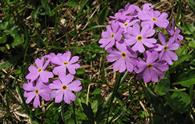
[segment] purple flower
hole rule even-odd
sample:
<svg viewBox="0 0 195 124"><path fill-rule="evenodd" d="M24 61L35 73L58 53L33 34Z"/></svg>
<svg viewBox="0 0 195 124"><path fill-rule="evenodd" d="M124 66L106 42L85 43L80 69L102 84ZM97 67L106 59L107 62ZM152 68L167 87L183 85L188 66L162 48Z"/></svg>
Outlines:
<svg viewBox="0 0 195 124"><path fill-rule="evenodd" d="M127 4L124 9L123 12L123 14L126 19L127 20L131 20L137 17L138 16L138 12L141 11L139 7L135 5Z"/></svg>
<svg viewBox="0 0 195 124"><path fill-rule="evenodd" d="M133 28L129 27L127 31L128 33L125 34L125 40L124 40L127 45L133 45L132 50L141 52L142 54L145 50L144 46L148 46L146 47L150 48L154 46L154 43L156 43L156 39L152 38L149 37L152 37L154 35L155 31L156 30L152 29L148 26L143 26L141 31L140 32L140 28L139 24L135 23L137 24L133 25Z"/></svg>
<svg viewBox="0 0 195 124"><path fill-rule="evenodd" d="M122 36L122 31L118 22L114 21L112 21L111 24L106 27L106 31L102 32L102 37L99 42L101 45L100 47L102 47L106 49L113 47L117 41L120 41Z"/></svg>
<svg viewBox="0 0 195 124"><path fill-rule="evenodd" d="M113 70L115 71L124 72L125 70L129 70L127 71L132 72L134 68L134 64L136 61L135 57L136 58L137 57L135 53L133 53L133 51L128 50L125 44L123 43L124 44L117 43L116 47L117 47L118 50L112 49L108 50L109 54L107 57L107 61L110 62L114 62L112 66L113 66Z"/></svg>
<svg viewBox="0 0 195 124"><path fill-rule="evenodd" d="M171 36L176 42L181 43L179 42L183 40L183 37L180 33L180 29L176 27L175 26L174 20L172 20L172 23L168 25L167 30L168 32Z"/></svg>
<svg viewBox="0 0 195 124"><path fill-rule="evenodd" d="M72 52L68 51L63 54L58 54L51 59L51 61L52 63L57 65L57 67L54 67L53 72L56 75L65 75L67 74L67 70L70 72L68 73L74 74L76 73L76 69L77 69L81 66L78 63L79 58L80 57L76 56L71 57L71 53Z"/></svg>
<svg viewBox="0 0 195 124"><path fill-rule="evenodd" d="M144 10L139 12L138 16L142 21L143 19L142 25L149 25L153 28L154 25L157 25L158 27L165 28L168 26L169 22L167 19L168 16L167 13L162 13L162 14L158 11L154 11L148 8L147 8Z"/></svg>
<svg viewBox="0 0 195 124"><path fill-rule="evenodd" d="M127 19L127 18L131 19L133 18L129 16L129 17L125 14L127 13L122 12L124 11L122 10L120 11L117 12L117 14L116 12L114 16L110 16L110 18L118 21L123 21Z"/></svg>
<svg viewBox="0 0 195 124"><path fill-rule="evenodd" d="M49 63L49 61L44 62L44 58L40 58L42 59L36 59L35 62L35 66L33 65L29 65L31 66L27 69L31 72L26 76L26 79L28 79L32 81L33 81L39 78L41 81L47 83L50 77L51 78L53 77L53 73L51 72L46 71L46 69Z"/></svg>
<svg viewBox="0 0 195 124"><path fill-rule="evenodd" d="M130 16L134 17L137 17L139 11L141 11L139 7L135 5L131 4L127 4L125 7L124 11L125 15L132 17ZM127 19L129 19L128 17Z"/></svg>
<svg viewBox="0 0 195 124"><path fill-rule="evenodd" d="M171 37L167 43L166 41L166 37L161 33L159 33L159 39L162 44L163 45L158 44L157 46L159 46L154 50L159 51L160 51L159 58L160 60L164 60L169 64L171 65L173 62L173 60L177 60L178 58L175 52L173 51L179 48L179 44L174 42L174 39L172 38Z"/></svg>
<svg viewBox="0 0 195 124"><path fill-rule="evenodd" d="M136 70L135 70L139 75L143 77L144 82L146 82L146 83L151 81L154 82L158 82L159 80L159 79L163 78L164 74L164 72L168 70L168 66L165 62L157 60L159 56L157 52L153 51L146 51L146 61L144 61L140 59L140 60L137 64L138 69Z"/></svg>
<svg viewBox="0 0 195 124"><path fill-rule="evenodd" d="M81 84L79 80L75 80L73 81L74 76L70 74L69 74L65 76L61 76L60 79L61 80L57 80L53 81L53 83L49 85L50 89L52 89L52 91L51 96L56 99L55 100L56 103L60 103L62 100L63 99L65 103L69 104L73 101L75 101L76 97L73 92L78 92L82 89Z"/></svg>
<svg viewBox="0 0 195 124"><path fill-rule="evenodd" d="M133 21L127 20L124 22L119 22L120 27L123 29L124 33L127 33L128 26L129 27L133 25L139 21L138 19L134 20L131 20Z"/></svg>
<svg viewBox="0 0 195 124"><path fill-rule="evenodd" d="M132 20L133 18L137 17L137 15L140 10L141 9L137 6L129 4L127 4L124 9L119 10L114 16L110 16L110 18L118 21Z"/></svg>
<svg viewBox="0 0 195 124"><path fill-rule="evenodd" d="M40 80L38 81L37 81L35 86L34 87L33 82L30 82L23 84L23 89L25 90L24 95L24 97L28 98L26 99L26 103L29 104L33 99L33 106L36 108L40 106L40 97L47 101L51 100L50 99L50 90L47 85L43 84Z"/></svg>
<svg viewBox="0 0 195 124"><path fill-rule="evenodd" d="M148 3L147 3L143 5L143 11L153 11L153 7L152 4Z"/></svg>
<svg viewBox="0 0 195 124"><path fill-rule="evenodd" d="M44 58L50 61L48 62L51 62L52 58L56 56L55 53L50 53L42 57Z"/></svg>

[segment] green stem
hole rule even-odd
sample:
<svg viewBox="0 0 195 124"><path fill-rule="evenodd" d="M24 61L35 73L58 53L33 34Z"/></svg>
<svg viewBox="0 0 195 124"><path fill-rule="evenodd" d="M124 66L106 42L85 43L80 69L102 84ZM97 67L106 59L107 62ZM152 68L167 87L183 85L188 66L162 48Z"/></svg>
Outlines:
<svg viewBox="0 0 195 124"><path fill-rule="evenodd" d="M113 92L112 92L109 104L108 112L107 113L107 117L106 124L108 124L109 117L112 104L115 97L119 88L121 82L122 83L124 81L128 73L127 70L122 77L121 73L120 75L119 75L117 80L116 81L115 85L114 86Z"/></svg>
<svg viewBox="0 0 195 124"><path fill-rule="evenodd" d="M65 110L65 105L62 101L61 108L61 118L64 124L65 124L64 114Z"/></svg>
<svg viewBox="0 0 195 124"><path fill-rule="evenodd" d="M75 103L73 101L73 113L74 123L77 124L76 116L75 107Z"/></svg>

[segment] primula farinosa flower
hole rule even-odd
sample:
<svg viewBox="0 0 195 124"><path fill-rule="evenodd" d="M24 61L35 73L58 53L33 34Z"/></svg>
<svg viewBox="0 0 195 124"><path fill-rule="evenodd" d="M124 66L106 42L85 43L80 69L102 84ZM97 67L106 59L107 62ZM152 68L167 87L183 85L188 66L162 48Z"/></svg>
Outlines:
<svg viewBox="0 0 195 124"><path fill-rule="evenodd" d="M52 57L53 58L56 56L55 53L50 53L42 57L44 58L50 62L52 61Z"/></svg>
<svg viewBox="0 0 195 124"><path fill-rule="evenodd" d="M110 16L111 19L120 20L126 20L127 18L131 18L132 20L132 17L128 17L122 10L116 13L115 14L114 16Z"/></svg>
<svg viewBox="0 0 195 124"><path fill-rule="evenodd" d="M179 42L183 40L183 37L180 33L180 29L176 27L175 26L174 20L171 21L173 22L169 24L167 28L168 33L169 33L174 40L179 43L181 43Z"/></svg>
<svg viewBox="0 0 195 124"><path fill-rule="evenodd" d="M119 12L115 13L115 15L114 16L110 16L111 19L114 19L120 21L131 20L135 17L137 17L137 15L140 10L141 9L137 6L129 4L127 4L124 9L119 10Z"/></svg>
<svg viewBox="0 0 195 124"><path fill-rule="evenodd" d="M130 72L133 72L135 63L136 63L136 59L135 58L137 57L135 53L134 52L129 50L123 42L123 44L117 43L116 47L117 47L118 50L112 49L108 50L109 54L107 57L108 62L114 62L112 66L114 71L124 72L126 70Z"/></svg>
<svg viewBox="0 0 195 124"><path fill-rule="evenodd" d="M33 102L33 106L36 108L40 106L40 99L42 99L46 101L49 101L50 99L50 90L48 86L44 84L39 80L38 80L34 86L33 82L30 82L23 84L23 89L25 90L24 95L25 98L26 96L26 103L29 104L32 100Z"/></svg>
<svg viewBox="0 0 195 124"><path fill-rule="evenodd" d="M140 20L135 19L137 20L129 21L131 20L127 20L124 22L119 22L120 27L123 29L124 33L127 33L128 26L129 27L133 25L139 21Z"/></svg>
<svg viewBox="0 0 195 124"><path fill-rule="evenodd" d="M140 77L146 82L156 82L163 78L165 72L172 63L178 59L175 51L179 48L181 39L182 41L184 37L180 34L180 30L176 28L173 20L171 24L169 22L167 13L155 10L152 4L146 3L140 9L137 5L128 4L122 9L115 13L114 16L110 16L110 20L107 27L106 26L106 31L102 32L101 38L99 42L102 48L103 48L108 52L107 61L112 63L113 71L119 71L120 73L126 71L137 74ZM167 35L166 36L162 35L162 32ZM159 33L159 38L157 37Z"/></svg>
<svg viewBox="0 0 195 124"><path fill-rule="evenodd" d="M133 25L133 28L129 28L127 32L129 32L125 34L125 43L128 45L133 45L132 50L141 52L142 54L145 50L145 47L143 46L147 46L149 48L154 47L154 43L158 42L155 40L157 39L151 38L154 34L155 32L156 31L148 26L143 26L141 31L140 29L140 26L138 24L134 24L136 25Z"/></svg>
<svg viewBox="0 0 195 124"><path fill-rule="evenodd" d="M110 48L114 46L116 42L120 41L122 36L122 31L118 22L114 21L112 21L111 24L106 27L106 31L102 32L102 37L99 42L101 44L101 48L102 47L106 49Z"/></svg>
<svg viewBox="0 0 195 124"><path fill-rule="evenodd" d="M74 76L75 72L76 74L76 69L80 67L78 63L79 57L77 56L71 56L71 51L66 51L68 52L55 54L56 53L51 53L44 56L40 59L36 59L34 64L29 66L28 70L31 71L26 75L27 83L23 84L24 94L25 99L26 97L26 103L28 104L32 102L35 108L40 107L43 100L48 101L54 98L57 103L62 101L62 96L65 102L66 103L70 103L76 99L76 97L73 92L78 92L82 89L81 84L79 80L74 80L73 82ZM53 71L51 72L47 71L49 70ZM58 76L54 77L54 74ZM52 82L49 82L49 78L50 80Z"/></svg>
<svg viewBox="0 0 195 124"><path fill-rule="evenodd" d="M153 7L152 4L147 3L143 5L143 11L153 11Z"/></svg>
<svg viewBox="0 0 195 124"><path fill-rule="evenodd" d="M123 14L124 12L127 17L127 19L131 19L131 17L137 17L138 16L138 12L140 12L141 11L139 7L135 5L129 4L127 4L124 9L124 10Z"/></svg>
<svg viewBox="0 0 195 124"><path fill-rule="evenodd" d="M73 81L74 76L70 74L69 74L65 76L61 76L60 79L61 80L56 80L52 82L49 86L51 90L52 89L51 95L53 99L54 98L55 98L55 102L58 103L60 103L63 99L65 103L69 104L73 101L75 101L76 97L74 93L74 92L78 92L82 89L81 84L79 80L75 80Z"/></svg>
<svg viewBox="0 0 195 124"><path fill-rule="evenodd" d="M54 67L53 72L56 75L66 75L67 73L67 69L69 73L74 74L76 73L76 69L77 69L81 66L78 63L79 58L80 57L76 56L71 57L71 53L72 52L68 51L63 54L58 54L52 58L51 59L51 63L55 64L56 65L58 66Z"/></svg>
<svg viewBox="0 0 195 124"><path fill-rule="evenodd" d="M150 25L152 27L155 25L162 28L166 28L168 26L169 22L167 19L168 15L167 14L163 12L163 13L158 12L160 11L154 11L150 9L145 9L147 10L141 10L143 11L139 12L138 16L142 21L143 19L142 25Z"/></svg>
<svg viewBox="0 0 195 124"><path fill-rule="evenodd" d="M159 56L160 60L164 60L169 64L171 65L173 63L173 59L175 62L178 58L175 52L173 52L179 48L179 44L175 42L173 38L170 38L168 42L166 42L166 37L161 33L159 33L159 39L161 43L161 46L160 44L156 45L158 46L155 50L160 52Z"/></svg>
<svg viewBox="0 0 195 124"><path fill-rule="evenodd" d="M153 51L147 51L146 54L146 61L140 60L137 64L138 70L136 70L137 73L143 77L144 82L146 82L146 83L151 81L154 82L158 82L159 80L159 79L163 78L164 74L164 72L168 70L168 66L165 62L161 61L158 60L159 56L157 52Z"/></svg>
<svg viewBox="0 0 195 124"><path fill-rule="evenodd" d="M49 63L49 61L46 61L46 63L44 58L40 58L42 59L36 59L35 61L35 65L29 65L31 66L27 69L31 72L26 76L26 79L33 81L37 79L39 79L43 82L47 83L50 77L51 78L53 77L53 73L46 70L47 67Z"/></svg>

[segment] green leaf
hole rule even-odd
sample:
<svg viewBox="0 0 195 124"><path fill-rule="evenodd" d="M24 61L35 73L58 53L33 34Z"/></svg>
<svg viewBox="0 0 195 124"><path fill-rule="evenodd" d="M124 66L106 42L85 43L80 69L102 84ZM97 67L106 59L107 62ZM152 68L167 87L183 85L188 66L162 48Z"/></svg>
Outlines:
<svg viewBox="0 0 195 124"><path fill-rule="evenodd" d="M88 4L86 3L90 0L80 0L79 5L80 7L80 11L78 12L82 12L83 8ZM78 3L78 2L77 1L77 3Z"/></svg>
<svg viewBox="0 0 195 124"><path fill-rule="evenodd" d="M7 39L6 35L4 35L0 37L0 44L2 44L6 43L6 39Z"/></svg>
<svg viewBox="0 0 195 124"><path fill-rule="evenodd" d="M41 3L43 7L44 8L47 15L52 16L53 14L48 3L48 0L41 0Z"/></svg>
<svg viewBox="0 0 195 124"><path fill-rule="evenodd" d="M195 48L195 41L191 39L188 39L189 43L189 45L191 48Z"/></svg>
<svg viewBox="0 0 195 124"><path fill-rule="evenodd" d="M32 123L33 124L40 124L38 122L33 120Z"/></svg>
<svg viewBox="0 0 195 124"><path fill-rule="evenodd" d="M187 111L189 106L190 106L191 100L189 95L184 92L176 91L175 92L167 97L167 102L172 109L182 113L182 112L186 112Z"/></svg>
<svg viewBox="0 0 195 124"><path fill-rule="evenodd" d="M92 92L93 95L97 95L101 94L101 89L97 88Z"/></svg>
<svg viewBox="0 0 195 124"><path fill-rule="evenodd" d="M108 6L105 6L101 11L99 15L99 24L103 24L104 23L109 12Z"/></svg>
<svg viewBox="0 0 195 124"><path fill-rule="evenodd" d="M0 65L0 70L3 69L7 69L11 67L13 65L7 61L5 62L1 62Z"/></svg>
<svg viewBox="0 0 195 124"><path fill-rule="evenodd" d="M195 1L193 0L189 0L189 2L188 2L191 9L195 12Z"/></svg>
<svg viewBox="0 0 195 124"><path fill-rule="evenodd" d="M77 75L81 75L85 74L85 69L83 68L79 68L77 71Z"/></svg>
<svg viewBox="0 0 195 124"><path fill-rule="evenodd" d="M82 105L84 112L88 119L91 123L94 123L94 114L92 110L91 106L89 103L88 105L84 103L82 103Z"/></svg>
<svg viewBox="0 0 195 124"><path fill-rule="evenodd" d="M181 80L176 81L177 83L185 87L190 87L195 84L195 74L192 74L188 73L187 75L183 75L183 78L179 79Z"/></svg>
<svg viewBox="0 0 195 124"><path fill-rule="evenodd" d="M170 88L170 80L168 79L164 79L160 81L155 87L155 89L154 89L157 94L161 96L165 95L169 90Z"/></svg>
<svg viewBox="0 0 195 124"><path fill-rule="evenodd" d="M66 5L73 8L78 6L79 5L77 0L68 0L68 3L67 1Z"/></svg>
<svg viewBox="0 0 195 124"><path fill-rule="evenodd" d="M192 55L182 55L181 57L180 55L178 61L173 62L175 63L171 66L171 69L176 67L180 65L186 61L187 61L192 58Z"/></svg>
<svg viewBox="0 0 195 124"><path fill-rule="evenodd" d="M22 36L19 36L18 34L14 34L16 35L13 35L14 39L14 41L11 45L13 48L17 46L22 44L24 42L24 38L22 34Z"/></svg>

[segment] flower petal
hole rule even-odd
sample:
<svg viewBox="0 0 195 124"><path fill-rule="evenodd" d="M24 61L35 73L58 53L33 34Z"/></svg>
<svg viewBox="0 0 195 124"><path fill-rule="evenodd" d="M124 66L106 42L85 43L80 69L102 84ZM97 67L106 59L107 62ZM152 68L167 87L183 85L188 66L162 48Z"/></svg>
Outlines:
<svg viewBox="0 0 195 124"><path fill-rule="evenodd" d="M42 82L48 83L50 77L51 79L53 77L53 73L52 72L44 71L40 73L40 78Z"/></svg>
<svg viewBox="0 0 195 124"><path fill-rule="evenodd" d="M33 92L26 92L25 95L26 98L27 96L26 103L29 104L35 96L35 93Z"/></svg>
<svg viewBox="0 0 195 124"><path fill-rule="evenodd" d="M81 82L78 80L76 80L74 81L68 85L68 89L70 89L72 91L78 92L82 89Z"/></svg>
<svg viewBox="0 0 195 124"><path fill-rule="evenodd" d="M71 74L69 74L65 76L61 76L59 77L62 82L62 84L67 85L74 79L74 76Z"/></svg>
<svg viewBox="0 0 195 124"><path fill-rule="evenodd" d="M62 100L63 96L63 92L61 91L60 93L59 91L57 95L56 93L55 101L56 103L60 103Z"/></svg>
<svg viewBox="0 0 195 124"><path fill-rule="evenodd" d="M39 96L36 96L33 102L33 106L36 108L38 108L40 105L40 100Z"/></svg>
<svg viewBox="0 0 195 124"><path fill-rule="evenodd" d="M75 56L71 58L70 63L74 63L78 61L79 59L79 57L77 56Z"/></svg>
<svg viewBox="0 0 195 124"><path fill-rule="evenodd" d="M44 58L39 59L38 57L35 61L35 63L38 68L42 68L43 67L44 59Z"/></svg>
<svg viewBox="0 0 195 124"><path fill-rule="evenodd" d="M54 80L50 85L49 83L49 88L52 89L60 89L62 85L61 81L59 80Z"/></svg>

